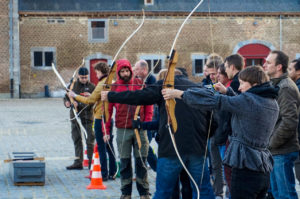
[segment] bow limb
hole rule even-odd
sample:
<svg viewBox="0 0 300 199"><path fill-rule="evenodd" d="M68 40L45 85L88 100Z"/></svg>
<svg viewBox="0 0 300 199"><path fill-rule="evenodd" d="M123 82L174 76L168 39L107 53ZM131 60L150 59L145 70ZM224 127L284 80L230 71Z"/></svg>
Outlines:
<svg viewBox="0 0 300 199"><path fill-rule="evenodd" d="M137 28L123 43L117 52L113 59L112 63L113 63L108 76L105 82L105 84L103 88L103 91L111 91L111 87L113 79L114 75L115 76L117 68L116 60L119 54L128 41L138 32L143 25L145 20L145 16L144 9L142 9L143 17L141 24L137 27ZM108 122L109 118L109 110L108 112L109 103L108 101L104 101L103 103L104 107L104 112L105 122Z"/></svg>
<svg viewBox="0 0 300 199"><path fill-rule="evenodd" d="M135 135L137 139L138 148L140 151L141 147L141 140L140 136L139 131L136 127L134 130ZM134 118L134 120L137 120L139 116L139 114L141 107L139 104L136 108Z"/></svg>
<svg viewBox="0 0 300 199"><path fill-rule="evenodd" d="M178 55L176 51L174 50L173 50L170 58L169 59L169 67L167 73L167 74L164 80L163 87L164 88L174 89L174 88L175 68L178 60ZM177 121L175 115L175 109L176 103L175 99L168 99L170 100L166 100L165 105L166 103L166 108L168 116L168 123L171 124L173 132L174 133L176 133L177 129Z"/></svg>
<svg viewBox="0 0 300 199"><path fill-rule="evenodd" d="M71 107L76 120L80 127L81 131L83 131L86 139L87 137L87 133L85 129L82 124L77 115L77 109L74 105L74 100L71 96L70 100L72 104L72 107ZM66 85L66 84L61 76L57 70L53 62L52 64L52 69L60 81L63 86L64 86L66 90L69 90L67 86ZM78 67L76 71L75 71L73 75L73 79L71 84L70 86L70 90L72 90L75 83L74 78L75 75L77 71L77 70L82 66Z"/></svg>
<svg viewBox="0 0 300 199"><path fill-rule="evenodd" d="M103 87L103 91L111 91L112 86L112 82L115 75L116 74L117 66L116 62L113 62L113 64L108 75L106 79ZM109 107L109 103L108 101L104 101L103 104L104 108L103 113L105 122L108 122L109 120L109 110L108 112Z"/></svg>

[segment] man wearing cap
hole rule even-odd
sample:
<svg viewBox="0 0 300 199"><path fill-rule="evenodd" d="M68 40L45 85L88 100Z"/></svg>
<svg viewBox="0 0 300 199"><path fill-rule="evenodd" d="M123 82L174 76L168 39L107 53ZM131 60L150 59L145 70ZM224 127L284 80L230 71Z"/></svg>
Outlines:
<svg viewBox="0 0 300 199"><path fill-rule="evenodd" d="M74 106L77 107L78 113L80 113L78 117L80 118L81 122L86 130L87 134L86 142L87 150L87 154L89 161L89 168L92 160L93 151L95 136L93 130L92 131L93 117L92 106L90 105L86 106L85 104L75 101L74 102ZM66 167L67 170L72 170L76 169L79 170L83 169L83 148L81 132L80 127L76 120L74 115L72 109L70 109L71 127L71 132L75 150L75 156L80 159L76 159L72 165ZM78 80L74 83L73 92L79 95L88 96L92 93L95 87L92 83L89 82L89 72L87 68L81 67L78 71ZM71 108L71 103L69 97L65 94L64 100L64 104L67 108Z"/></svg>
<svg viewBox="0 0 300 199"><path fill-rule="evenodd" d="M147 168L145 167L145 163L148 153L149 144L146 131L140 131L141 145L141 149L139 151L135 134L132 125L132 119L134 118L136 106L116 103L110 103L109 108L110 119L111 118L113 107L116 107L115 124L117 128L117 135L116 139L120 158L121 192L122 192L121 199L131 199L132 185L132 176L131 153L133 148L135 158L136 180L137 188L141 199L150 199L149 192L149 185L147 177ZM129 61L125 59L117 60L117 80L112 87L112 91L118 92L127 91L134 91L142 88L142 82L140 79L133 77L133 73L131 65ZM151 121L153 112L152 106L147 105L141 107L140 116L141 121ZM110 121L106 123L106 130L109 131L111 122Z"/></svg>

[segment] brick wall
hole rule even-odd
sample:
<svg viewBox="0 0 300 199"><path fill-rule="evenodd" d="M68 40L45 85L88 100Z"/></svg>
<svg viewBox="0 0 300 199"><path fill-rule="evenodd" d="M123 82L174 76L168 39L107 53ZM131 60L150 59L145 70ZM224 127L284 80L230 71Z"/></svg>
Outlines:
<svg viewBox="0 0 300 199"><path fill-rule="evenodd" d="M64 17L65 23L60 24L56 23L53 24L47 23L47 17L22 17L20 24L20 52L22 93L33 93L42 92L45 85L49 85L51 90L55 90L62 87L52 71L53 70L45 71L38 70L31 68L31 64L30 51L31 47L56 47L57 68L67 82L72 75L74 70L81 62L83 58L95 53L100 52L113 57L122 43L140 23L141 19L137 19L132 17L128 18L109 19L109 38L107 43L88 43L88 18L82 17ZM263 17L259 18L251 17L212 17L211 19L204 17L197 17L190 20L185 26L177 42L176 48L179 53L179 61L178 66L185 66L190 76L192 73L192 66L191 53L203 53L208 54L212 52L212 42L214 51L224 57L230 55L235 47L239 42L253 39L265 41L271 43L275 48L279 49L280 43L279 39L280 31L279 21L278 17ZM176 33L184 18L147 18L144 25L136 35L129 42L121 52L118 58L127 58L133 63L138 59L140 54L162 54L167 55L169 52ZM300 53L300 29L296 27L300 25L300 18L290 18L282 20L283 34L283 50L293 59L296 53ZM192 77L192 80L199 81L201 77ZM212 37L210 33L210 26L212 30ZM116 26L114 22L118 22Z"/></svg>
<svg viewBox="0 0 300 199"><path fill-rule="evenodd" d="M0 93L9 93L9 0L1 0L0 3Z"/></svg>

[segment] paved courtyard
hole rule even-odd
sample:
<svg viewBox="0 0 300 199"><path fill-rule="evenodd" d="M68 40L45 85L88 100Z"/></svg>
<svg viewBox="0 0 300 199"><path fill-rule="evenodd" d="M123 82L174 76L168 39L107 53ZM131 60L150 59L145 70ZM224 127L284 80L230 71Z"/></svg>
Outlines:
<svg viewBox="0 0 300 199"><path fill-rule="evenodd" d="M89 174L87 169L79 171L67 171L65 167L73 162L70 160L52 160L46 161L46 181L45 186L14 186L13 182L9 174L9 164L3 163L3 160L8 158L8 153L20 151L35 152L40 156L47 157L74 157L74 151L70 133L70 123L68 119L69 111L63 107L62 99L51 98L46 99L0 100L0 194L0 199L35 198L35 199L50 198L56 199L57 198L120 198L120 180L105 182L107 190L87 190L86 187L90 181L85 176ZM150 193L154 193L155 187L155 173L149 170ZM139 198L134 184L133 191L133 198ZM297 189L299 195L300 193L300 187L297 181Z"/></svg>

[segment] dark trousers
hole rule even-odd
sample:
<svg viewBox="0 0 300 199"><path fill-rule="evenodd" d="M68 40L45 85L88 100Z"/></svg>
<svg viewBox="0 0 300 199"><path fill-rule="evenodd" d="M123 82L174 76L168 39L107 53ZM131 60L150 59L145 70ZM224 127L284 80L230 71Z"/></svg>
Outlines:
<svg viewBox="0 0 300 199"><path fill-rule="evenodd" d="M148 138L149 142L149 149L148 154L147 161L149 164L152 170L156 172L157 162L157 157L154 152L151 146L150 145L151 141L153 137L152 131L148 130L147 133Z"/></svg>
<svg viewBox="0 0 300 199"><path fill-rule="evenodd" d="M116 172L116 160L113 154L114 154L113 138L112 133L112 127L110 130L110 138L109 143L111 147L111 149L106 142L105 144L103 139L102 124L102 120L98 119L95 119L94 129L95 131L96 140L98 145L98 149L101 167L101 173L103 177L114 176L114 175ZM108 172L107 161L107 156L108 154L109 162L109 170Z"/></svg>
<svg viewBox="0 0 300 199"><path fill-rule="evenodd" d="M270 173L266 173L248 170L249 169L240 169L232 168L231 183L231 187L230 191L231 195L231 199L265 199L268 188L270 184Z"/></svg>
<svg viewBox="0 0 300 199"><path fill-rule="evenodd" d="M76 120L72 120L71 125L71 129L72 139L74 144L75 152L75 156L78 157L80 158L78 159L76 159L74 163L77 164L82 164L83 160L83 148L82 137L80 127ZM92 129L92 124L93 122L89 120L81 119L82 124L86 130L87 134L86 144L87 146L87 154L89 161L90 164L92 160L92 159L95 136L94 133Z"/></svg>
<svg viewBox="0 0 300 199"><path fill-rule="evenodd" d="M147 170L142 163L146 161L146 157L141 158L135 157L136 178L136 183L137 189L140 195L141 196L150 194L149 193L149 186L147 180ZM131 158L121 158L121 166L120 170L121 182L121 191L123 195L131 195L132 189L132 175Z"/></svg>

